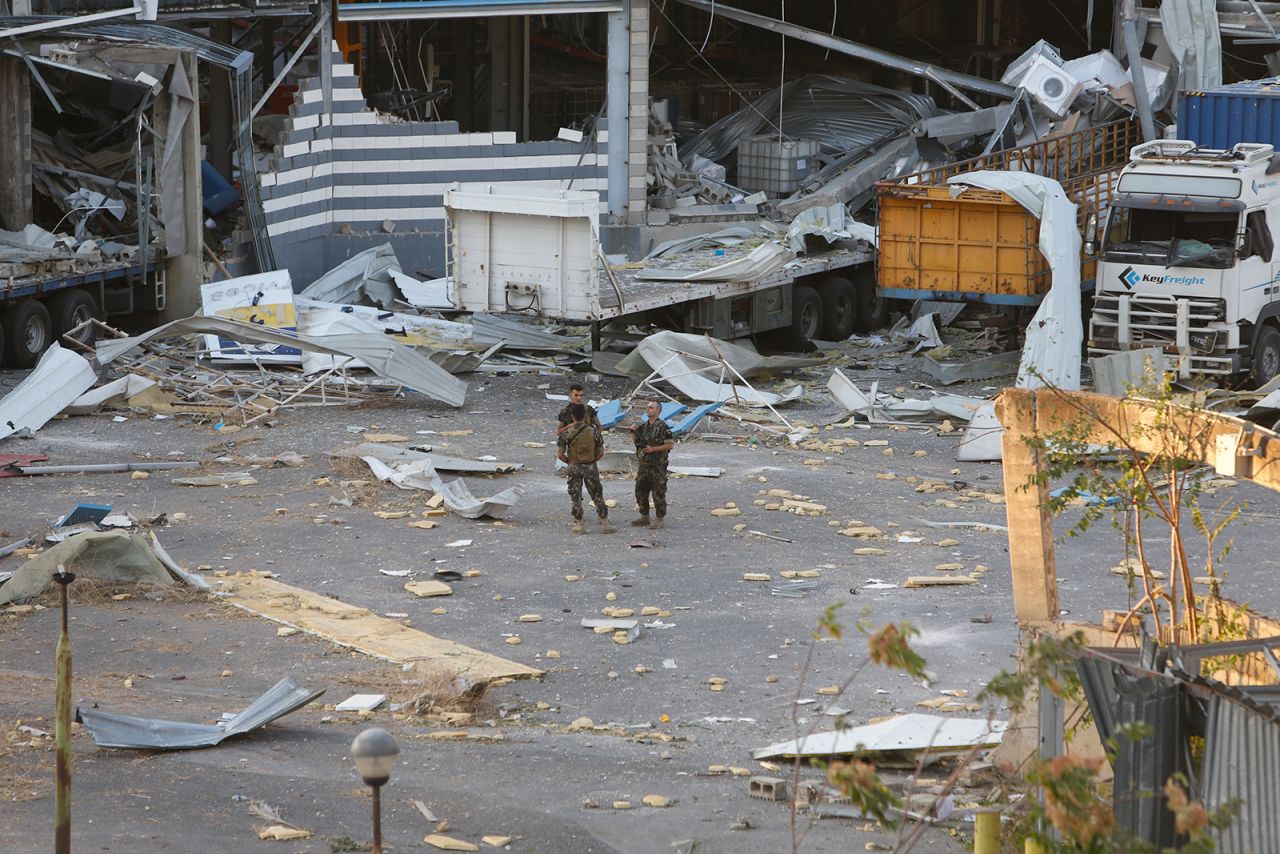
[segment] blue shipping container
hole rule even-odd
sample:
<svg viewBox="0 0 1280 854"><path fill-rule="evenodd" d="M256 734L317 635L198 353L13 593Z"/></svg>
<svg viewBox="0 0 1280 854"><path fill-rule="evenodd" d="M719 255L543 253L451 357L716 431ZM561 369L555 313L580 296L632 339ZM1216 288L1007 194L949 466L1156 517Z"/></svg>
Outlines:
<svg viewBox="0 0 1280 854"><path fill-rule="evenodd" d="M1178 138L1194 141L1205 148L1228 149L1239 142L1272 144L1280 151L1280 77L1224 85L1212 90L1183 92L1178 118Z"/></svg>

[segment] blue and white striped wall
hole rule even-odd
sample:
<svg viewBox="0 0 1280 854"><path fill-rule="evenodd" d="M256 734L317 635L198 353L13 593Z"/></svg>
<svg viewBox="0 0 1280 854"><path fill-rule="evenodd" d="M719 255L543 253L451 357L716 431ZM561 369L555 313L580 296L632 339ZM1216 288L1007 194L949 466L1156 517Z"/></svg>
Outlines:
<svg viewBox="0 0 1280 854"><path fill-rule="evenodd" d="M302 288L345 259L370 246L391 241L406 272L412 275L443 275L445 263L445 220L442 202L445 189L454 182L502 182L544 187L599 191L604 213L607 163L605 130L579 144L562 140L517 143L513 132L461 133L455 122L405 122L377 114L366 105L352 66L334 62L331 112L325 115L319 78L302 80L270 168L259 173L267 228L279 266L289 268L296 288ZM383 230L384 221L395 224L391 234Z"/></svg>

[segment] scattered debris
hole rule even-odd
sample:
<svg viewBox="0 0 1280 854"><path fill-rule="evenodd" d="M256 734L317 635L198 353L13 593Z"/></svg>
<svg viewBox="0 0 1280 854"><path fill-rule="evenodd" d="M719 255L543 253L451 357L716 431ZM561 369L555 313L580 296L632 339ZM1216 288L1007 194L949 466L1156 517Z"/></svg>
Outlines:
<svg viewBox="0 0 1280 854"><path fill-rule="evenodd" d="M435 832L425 837L423 842L439 850L451 851L474 852L480 850L478 845Z"/></svg>
<svg viewBox="0 0 1280 854"><path fill-rule="evenodd" d="M405 590L420 598L427 598L447 596L452 595L453 591L448 584L435 580L411 582L404 584Z"/></svg>
<svg viewBox="0 0 1280 854"><path fill-rule="evenodd" d="M955 576L909 576L902 586L906 588L919 588L937 586L970 585L979 583L977 578L957 575Z"/></svg>
<svg viewBox="0 0 1280 854"><path fill-rule="evenodd" d="M374 710L386 703L388 697L384 694L354 694L335 706L335 711L344 712L365 712Z"/></svg>
<svg viewBox="0 0 1280 854"><path fill-rule="evenodd" d="M999 744L1008 726L1008 722L977 719L947 718L913 713L894 717L881 722L820 733L754 750L752 758L765 759L780 757L836 756L856 753L860 755L885 753L916 754L923 752L935 757L954 753L976 746L994 746Z"/></svg>

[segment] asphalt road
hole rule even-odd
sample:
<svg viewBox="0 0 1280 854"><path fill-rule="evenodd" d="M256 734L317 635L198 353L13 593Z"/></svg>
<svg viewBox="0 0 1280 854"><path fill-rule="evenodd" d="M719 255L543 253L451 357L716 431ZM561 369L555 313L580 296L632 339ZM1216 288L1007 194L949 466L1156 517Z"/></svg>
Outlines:
<svg viewBox="0 0 1280 854"><path fill-rule="evenodd" d="M75 603L76 700L116 711L205 722L241 707L284 675L328 690L321 701L255 734L206 750L158 754L96 749L84 732L76 737L74 832L77 850L326 852L369 839L368 799L346 757L351 738L365 725L387 726L404 749L385 795L384 833L394 850L431 850L421 840L434 829L410 802L422 799L459 839L509 834L513 852L670 852L692 839L698 852L775 852L791 849L787 806L747 798L747 779L707 772L712 764L762 770L751 749L793 737L795 699L801 727L833 725L818 708L839 705L853 724L904 711L947 690L977 691L997 671L1013 667L1017 639L1004 534L970 529L929 529L919 520L1006 523L1000 465L955 463L958 433L837 426L819 438L887 441L888 445L800 450L741 425L717 421L710 437L680 443L671 464L724 468L720 478L673 478L666 530L632 529L631 480L612 476L605 484L619 532L571 534L564 482L551 471L552 418L561 404L546 401L540 384L567 385L565 377L472 378L468 405L459 412L417 399L381 408L300 410L282 415L277 425L221 436L205 426L135 414L118 423L109 415L54 421L32 439L5 442L4 453L48 453L53 463L197 459L211 472L244 470L246 457L298 452L305 466L258 469L253 487L177 487L165 472L140 481L121 474L0 479L0 528L14 538L38 531L79 501L109 503L144 520L165 512L170 521L155 532L176 561L216 581L217 571L271 570L283 581L407 620L426 632L546 670L545 678L493 687L465 727L384 708L362 718L324 708L353 693L384 692L398 705L420 690L411 673L306 636L276 637L276 625L185 593L122 600L93 595ZM44 848L52 826L51 745L17 730L17 722L52 731L55 610L18 614L0 611L1 851ZM353 507L331 506L340 479L365 478L359 464L327 456L367 432L402 434L458 457L492 456L526 466L514 475L466 479L477 496L519 483L523 497L502 525L447 516L431 531L373 513L426 508L426 495L378 485L353 491ZM1058 549L1064 617L1088 619L1127 600L1126 581L1107 572L1124 554L1118 533L1101 524ZM1220 496L1252 502L1230 559L1228 591L1270 613L1278 591L1266 556L1275 541L1272 497L1243 485ZM872 623L911 621L934 680L925 684L865 662L866 640L852 627L860 617ZM578 625L607 606L670 611L625 647ZM858 821L829 819L812 825L801 851L844 851L893 838ZM438 568L480 570L443 599L413 599L384 568L427 578ZM938 575L940 563L990 567L977 584L963 587L865 589L871 579L898 586L910 575ZM315 836L294 842L259 842L247 806L262 799ZM811 389L786 415L815 424L835 419L822 368L798 374ZM767 489L787 489L829 508L823 516L798 516L757 506ZM772 595L783 571L819 571L800 598ZM911 389L909 361L852 374ZM846 630L842 639L813 639L819 618L835 602ZM917 851L965 851L951 831L938 828ZM865 542L836 534L854 520L881 529L883 536ZM625 380L606 378L587 391L597 399L630 391ZM852 677L849 688L835 699L816 692ZM664 810L640 805L648 793L673 799ZM440 741L430 733L461 728L472 738ZM940 492L917 492L925 477L949 484ZM629 437L615 434L608 447L625 451ZM741 516L712 516L732 501ZM569 729L582 716L601 729ZM767 573L771 581L746 581L743 573Z"/></svg>

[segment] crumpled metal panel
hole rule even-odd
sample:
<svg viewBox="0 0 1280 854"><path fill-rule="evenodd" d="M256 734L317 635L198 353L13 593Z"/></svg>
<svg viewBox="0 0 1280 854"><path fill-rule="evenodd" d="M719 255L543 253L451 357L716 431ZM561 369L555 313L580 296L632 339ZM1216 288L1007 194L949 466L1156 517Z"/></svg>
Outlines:
<svg viewBox="0 0 1280 854"><path fill-rule="evenodd" d="M508 349L553 351L570 350L581 350L583 343L582 339L558 335L527 323L494 315L477 313L472 316L472 344L478 347L488 347L503 341Z"/></svg>
<svg viewBox="0 0 1280 854"><path fill-rule="evenodd" d="M0 400L0 441L24 429L35 432L94 385L98 378L91 363L83 357L53 342L39 360L31 373L9 393Z"/></svg>
<svg viewBox="0 0 1280 854"><path fill-rule="evenodd" d="M97 746L128 749L175 750L215 746L225 739L249 732L307 705L324 693L324 689L313 690L300 687L287 676L231 719L217 725L197 724L116 714L90 708L77 709L77 718L88 730Z"/></svg>
<svg viewBox="0 0 1280 854"><path fill-rule="evenodd" d="M1222 854L1257 854L1280 851L1280 724L1220 694L1210 698L1205 751L1201 776L1201 801L1211 812L1238 798L1241 802L1240 811L1225 829L1215 834L1215 852Z"/></svg>

